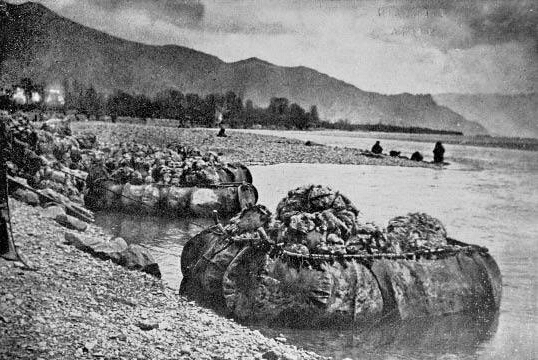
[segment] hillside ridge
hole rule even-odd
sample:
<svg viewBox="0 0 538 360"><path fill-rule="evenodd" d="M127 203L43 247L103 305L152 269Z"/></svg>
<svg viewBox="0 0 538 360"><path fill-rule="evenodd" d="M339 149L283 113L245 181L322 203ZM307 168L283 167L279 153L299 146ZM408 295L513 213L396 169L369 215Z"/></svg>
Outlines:
<svg viewBox="0 0 538 360"><path fill-rule="evenodd" d="M129 41L82 25L65 18L38 3L10 4L0 0L0 4L4 10L0 10L0 38L3 47L0 59L0 83L13 84L26 77L43 84L62 84L70 87L74 82L88 86L93 85L98 92L109 94L118 89L123 91L151 96L168 88L174 88L186 93L197 93L201 95L234 91L245 100L250 99L257 106L267 106L271 97L285 97L305 108L316 105L321 118L331 121L346 120L352 123L423 127L442 130L460 131L466 134L483 134L487 132L480 124L468 121L461 115L446 107L439 106L429 94L419 95L407 94L387 95L364 91L348 83L304 66L288 67L276 65L255 57L228 63L215 56L179 45L165 45L157 46Z"/></svg>

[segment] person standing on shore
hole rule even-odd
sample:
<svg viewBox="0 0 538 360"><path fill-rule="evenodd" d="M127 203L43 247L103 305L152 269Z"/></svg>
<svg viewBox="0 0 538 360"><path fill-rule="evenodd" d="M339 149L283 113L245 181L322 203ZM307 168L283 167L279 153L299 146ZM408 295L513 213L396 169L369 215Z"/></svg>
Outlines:
<svg viewBox="0 0 538 360"><path fill-rule="evenodd" d="M381 154L383 150L383 149L380 144L380 141L376 141L376 142L373 146L371 150L372 153L377 154Z"/></svg>
<svg viewBox="0 0 538 360"><path fill-rule="evenodd" d="M220 130L219 131L217 135L217 137L227 137L227 135L225 133L224 120L224 116L223 111L219 110L221 109L216 109L215 113L216 123L219 127Z"/></svg>
<svg viewBox="0 0 538 360"><path fill-rule="evenodd" d="M223 123L222 122L219 124L219 128L220 128L218 135L217 133L217 137L227 137L227 135L225 133L225 128Z"/></svg>
<svg viewBox="0 0 538 360"><path fill-rule="evenodd" d="M434 150L433 148L434 159L434 163L440 163L444 162L444 154L445 150L440 141L438 141L435 145Z"/></svg>

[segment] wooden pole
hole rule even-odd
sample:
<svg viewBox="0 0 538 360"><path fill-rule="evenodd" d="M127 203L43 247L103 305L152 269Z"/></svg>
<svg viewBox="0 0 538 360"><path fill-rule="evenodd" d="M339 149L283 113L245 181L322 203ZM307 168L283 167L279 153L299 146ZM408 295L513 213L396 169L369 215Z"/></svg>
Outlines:
<svg viewBox="0 0 538 360"><path fill-rule="evenodd" d="M0 125L0 138L1 142L0 149L0 256L5 259L15 261L20 260L20 258L15 247L11 231L10 224L11 224L10 219L8 199L7 170L6 162L7 146L7 132L3 121Z"/></svg>

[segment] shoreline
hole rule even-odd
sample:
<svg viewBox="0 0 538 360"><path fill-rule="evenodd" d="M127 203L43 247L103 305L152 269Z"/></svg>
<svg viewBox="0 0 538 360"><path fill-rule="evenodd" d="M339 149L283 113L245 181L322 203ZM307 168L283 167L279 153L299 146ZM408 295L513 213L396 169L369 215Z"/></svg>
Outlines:
<svg viewBox="0 0 538 360"><path fill-rule="evenodd" d="M111 262L97 259L64 243L64 234L67 230L44 216L40 207L33 207L10 198L11 217L15 242L23 257L36 267L36 271L25 270L16 263L0 259L0 270L3 276L0 288L0 358L42 358L167 359L175 358L216 359L258 359L273 355L277 359L324 359L315 354L267 337L178 295L160 280L142 272L128 270ZM90 223L85 233L98 239L106 236L102 230Z"/></svg>
<svg viewBox="0 0 538 360"><path fill-rule="evenodd" d="M312 133L340 132L346 134L350 137L365 138L378 138L384 140L393 140L410 141L430 143L434 143L439 140L444 144L467 146L490 148L497 148L528 151L538 151L538 139L532 138L519 138L484 135L458 135L436 134L423 134L388 132L375 132L335 130L321 129L312 129Z"/></svg>
<svg viewBox="0 0 538 360"><path fill-rule="evenodd" d="M338 129L333 129L317 128L305 130L281 129L270 129L266 128L256 129L244 129L230 128L231 131L258 133L276 131L289 132L291 133L296 132L316 134L331 136L335 134L341 134L341 136L352 138L389 140L402 141L408 141L426 143L433 143L440 141L444 144L476 147L528 151L538 151L538 138L520 138L496 136L484 135L460 135L417 133L382 132L374 131L350 131Z"/></svg>
<svg viewBox="0 0 538 360"><path fill-rule="evenodd" d="M442 169L441 165L425 162L419 162L387 155L376 156L364 150L344 147L335 147L312 143L308 146L303 141L281 137L228 130L229 137L216 137L217 129L203 129L177 128L158 126L135 125L120 123L115 124L103 122L72 122L70 126L74 134L89 133L97 135L98 140L105 143L117 143L123 141L132 141L150 143L160 146L173 142L178 142L183 145L195 147L203 152L212 151L221 155L224 161L233 162L240 162L246 165L271 165L283 163L317 163L363 165L377 165Z"/></svg>

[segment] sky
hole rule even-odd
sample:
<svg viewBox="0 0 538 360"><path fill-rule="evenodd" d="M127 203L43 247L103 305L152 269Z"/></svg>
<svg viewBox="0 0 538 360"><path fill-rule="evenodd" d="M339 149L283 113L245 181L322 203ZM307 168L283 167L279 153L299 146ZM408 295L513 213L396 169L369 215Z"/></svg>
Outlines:
<svg viewBox="0 0 538 360"><path fill-rule="evenodd" d="M352 84L364 90L389 94L406 92L411 93L501 93L506 94L538 92L538 0L253 0L38 0L43 4L62 15L83 24L125 39L158 45L173 44L185 46L211 54L229 62L255 57L283 66L307 66Z"/></svg>

